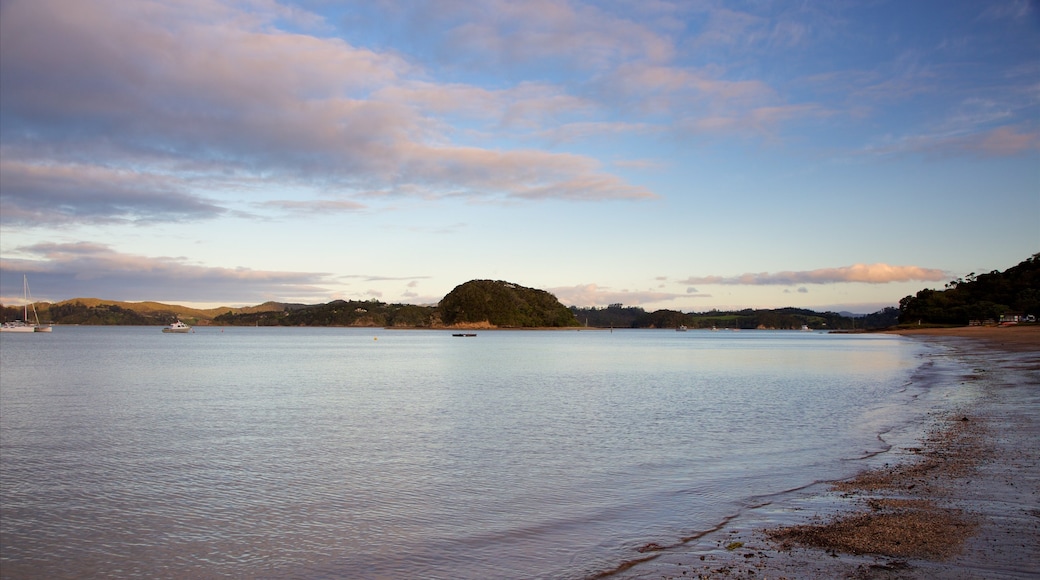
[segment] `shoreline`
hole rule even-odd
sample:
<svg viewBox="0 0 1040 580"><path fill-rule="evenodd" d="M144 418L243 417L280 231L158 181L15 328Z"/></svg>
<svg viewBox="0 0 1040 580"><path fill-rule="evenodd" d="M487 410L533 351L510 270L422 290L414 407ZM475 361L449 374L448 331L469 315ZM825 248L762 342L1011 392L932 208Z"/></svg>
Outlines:
<svg viewBox="0 0 1040 580"><path fill-rule="evenodd" d="M907 329L883 331L887 333L896 334L913 338L926 337L938 337L962 339L970 339L979 341L981 347L1014 352L1040 352L1040 325L1030 324L998 327L988 326L938 328Z"/></svg>
<svg viewBox="0 0 1040 580"><path fill-rule="evenodd" d="M918 445L894 449L883 458L891 463L867 469L851 479L818 483L767 505L753 506L719 530L685 545L659 552L605 576L616 578L810 578L903 579L1033 578L1040 567L1040 347L1040 326L978 327L903 330L892 332L945 350L970 371L959 377L945 377L980 393L974 401L933 416L932 427Z"/></svg>

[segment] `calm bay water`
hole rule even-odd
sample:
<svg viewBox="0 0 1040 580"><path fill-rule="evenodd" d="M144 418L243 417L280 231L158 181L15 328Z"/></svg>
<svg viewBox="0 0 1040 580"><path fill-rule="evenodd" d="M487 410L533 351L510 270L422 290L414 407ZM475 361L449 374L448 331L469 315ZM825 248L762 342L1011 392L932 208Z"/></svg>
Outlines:
<svg viewBox="0 0 1040 580"><path fill-rule="evenodd" d="M919 420L926 411L910 375L922 364L922 346L897 336L756 331L730 332L689 331L480 332L473 338L453 338L448 332L369 329L199 328L191 335L164 335L155 327L58 327L50 334L4 335L0 339L0 566L4 578L38 577L579 578L612 569L650 542L668 544L710 529L767 497L820 480L850 475L858 468L853 459L886 449L878 435Z"/></svg>

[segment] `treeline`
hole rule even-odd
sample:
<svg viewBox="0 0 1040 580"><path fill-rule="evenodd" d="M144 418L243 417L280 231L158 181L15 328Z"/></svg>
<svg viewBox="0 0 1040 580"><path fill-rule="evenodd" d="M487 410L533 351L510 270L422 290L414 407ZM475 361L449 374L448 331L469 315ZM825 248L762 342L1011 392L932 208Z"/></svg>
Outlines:
<svg viewBox="0 0 1040 580"><path fill-rule="evenodd" d="M456 287L436 306L382 303L378 301L335 301L315 305L271 303L249 308L228 309L223 313L183 309L177 306L152 303L150 307L135 310L132 303L87 305L76 300L56 304L36 303L40 320L57 324L104 325L164 325L180 319L191 325L395 327L429 328L449 326L484 325L503 328L588 326L602 328L705 328L776 329L853 330L883 329L902 323L966 324L971 320L996 319L1007 312L1040 315L1040 253L1003 273L975 274L948 283L945 291L923 290L902 300L899 308L888 308L860 317L795 308L738 310L689 313L666 309L648 312L642 308L612 304L606 307L564 307L551 293L502 281L474 280ZM1 309L5 321L22 319L22 307L5 307Z"/></svg>
<svg viewBox="0 0 1040 580"><path fill-rule="evenodd" d="M112 304L102 304L95 306L89 306L79 302L65 302L57 304L36 303L37 314L41 321L67 325L117 325L138 326L167 324L178 318L174 312L157 312L143 313ZM23 307L4 307L2 315L5 321L23 319Z"/></svg>
<svg viewBox="0 0 1040 580"><path fill-rule="evenodd" d="M995 271L985 274L970 274L947 283L944 290L923 289L913 296L904 297L899 304L899 322L911 324L921 323L966 325L973 321L999 320L1002 315L1014 313L1022 315L1040 316L1040 252L1003 272Z"/></svg>
<svg viewBox="0 0 1040 580"><path fill-rule="evenodd" d="M245 313L228 312L217 316L212 320L214 325L243 326L346 326L369 327L428 327L433 326L436 312L434 308L421 306L401 304L387 304L373 300L367 301L351 301L337 300L325 304L311 305L286 306L283 310Z"/></svg>
<svg viewBox="0 0 1040 580"><path fill-rule="evenodd" d="M852 317L832 312L821 313L810 310L794 308L768 309L748 309L737 311L722 311L714 310L702 313L685 313L673 310L660 310L648 312L639 307L625 307L621 304L613 304L604 308L569 308L580 323L592 327L635 328L675 328L682 326L693 329L723 328L746 329L799 329L807 325L810 329L841 330L886 328L897 324L898 310L894 308L886 308L864 317Z"/></svg>
<svg viewBox="0 0 1040 580"><path fill-rule="evenodd" d="M887 308L865 317L854 318L831 312L820 313L809 310L789 308L771 310L711 311L703 313L687 313L671 310L646 311L641 308L613 304L607 307L565 307L550 293L499 281L477 280L459 286L445 297L438 306L388 304L377 301L334 301L316 305L266 303L263 310L231 309L210 319L177 313L174 309L140 312L128 307L111 304L87 305L74 301L55 304L37 303L37 307L41 320L68 325L164 325L180 319L192 325L255 326L293 326L394 327L428 328L458 325L487 325L502 328L589 326L603 328L687 328L797 329L805 325L813 329L833 330L886 328L897 324L899 310ZM3 309L4 320L22 319L21 307L7 307Z"/></svg>

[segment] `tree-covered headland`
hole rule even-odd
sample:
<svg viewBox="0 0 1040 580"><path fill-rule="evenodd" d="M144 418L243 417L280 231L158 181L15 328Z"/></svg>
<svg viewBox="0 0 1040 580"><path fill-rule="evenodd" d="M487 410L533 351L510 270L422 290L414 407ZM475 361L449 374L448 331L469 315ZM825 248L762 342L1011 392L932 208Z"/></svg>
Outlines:
<svg viewBox="0 0 1040 580"><path fill-rule="evenodd" d="M438 307L441 320L447 325L475 325L486 324L499 328L548 327L567 327L579 325L572 312L559 302L554 295L543 290L529 288L503 281L474 280L458 286L442 299Z"/></svg>
<svg viewBox="0 0 1040 580"><path fill-rule="evenodd" d="M925 289L902 299L899 305L899 322L905 324L967 325L972 322L998 321L1001 316L1014 313L1024 316L1040 317L1040 252L1001 273L995 270L985 274L970 274L947 283L944 290Z"/></svg>

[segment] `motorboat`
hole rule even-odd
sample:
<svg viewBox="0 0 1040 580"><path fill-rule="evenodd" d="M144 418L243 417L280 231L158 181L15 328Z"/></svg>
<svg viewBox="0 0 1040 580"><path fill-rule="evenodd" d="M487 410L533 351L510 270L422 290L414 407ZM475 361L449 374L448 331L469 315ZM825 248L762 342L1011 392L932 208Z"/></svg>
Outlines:
<svg viewBox="0 0 1040 580"><path fill-rule="evenodd" d="M170 325L162 329L162 333L188 333L192 331L192 327L178 320Z"/></svg>

